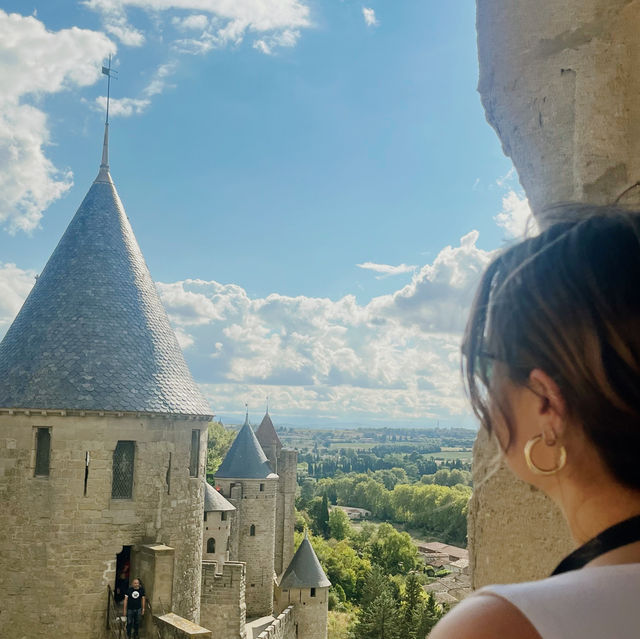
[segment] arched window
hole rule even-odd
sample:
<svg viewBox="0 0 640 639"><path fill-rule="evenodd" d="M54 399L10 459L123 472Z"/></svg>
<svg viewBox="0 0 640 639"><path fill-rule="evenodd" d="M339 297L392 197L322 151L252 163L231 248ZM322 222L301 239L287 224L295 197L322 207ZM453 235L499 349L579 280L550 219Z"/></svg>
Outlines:
<svg viewBox="0 0 640 639"><path fill-rule="evenodd" d="M215 553L215 539L213 538L209 538L207 542L207 553Z"/></svg>
<svg viewBox="0 0 640 639"><path fill-rule="evenodd" d="M256 532L256 528L255 525L252 524L250 527L250 536L255 536Z"/></svg>

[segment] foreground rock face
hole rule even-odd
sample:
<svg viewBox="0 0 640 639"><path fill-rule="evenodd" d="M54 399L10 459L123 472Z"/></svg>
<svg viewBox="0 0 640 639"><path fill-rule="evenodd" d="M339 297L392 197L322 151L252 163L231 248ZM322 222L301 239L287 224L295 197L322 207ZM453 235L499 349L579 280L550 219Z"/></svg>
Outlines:
<svg viewBox="0 0 640 639"><path fill-rule="evenodd" d="M638 99L640 84L637 63L640 47L637 30L640 19L640 3L636 0L574 0L559 3L552 0L477 0L477 22L480 71L479 90L488 120L502 141L504 151L513 161L537 217L543 216L545 207L559 202L580 201L591 203L611 203L617 199L626 204L640 204L640 187L633 188L640 179L640 103Z"/></svg>
<svg viewBox="0 0 640 639"><path fill-rule="evenodd" d="M640 76L637 71L640 43L636 32L640 19L640 0L536 0L477 0L477 22L480 75L479 90L488 121L500 137L505 154L512 159L533 211L541 225L554 220L553 205L573 200L593 204L617 203L635 207L640 206ZM545 576L572 545L565 523L551 502L538 492L516 480L504 467L496 466L495 450L482 433L478 438L474 460L474 493L469 518L470 558L475 588L490 583L521 581Z"/></svg>
<svg viewBox="0 0 640 639"><path fill-rule="evenodd" d="M540 491L517 479L500 461L496 446L488 438L485 431L481 431L474 448L474 493L470 504L468 521L470 562L473 588L478 588L488 584L520 582L548 576L563 556L571 550L571 539L563 517L553 503Z"/></svg>

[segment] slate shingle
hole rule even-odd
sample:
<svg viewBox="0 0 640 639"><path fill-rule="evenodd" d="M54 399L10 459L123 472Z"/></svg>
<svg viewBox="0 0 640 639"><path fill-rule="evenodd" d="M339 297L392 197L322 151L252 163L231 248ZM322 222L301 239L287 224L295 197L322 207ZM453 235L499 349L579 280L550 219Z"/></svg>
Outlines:
<svg viewBox="0 0 640 639"><path fill-rule="evenodd" d="M192 378L146 265L110 175L101 170L0 345L0 408L124 411L180 415L211 416L211 409Z"/></svg>

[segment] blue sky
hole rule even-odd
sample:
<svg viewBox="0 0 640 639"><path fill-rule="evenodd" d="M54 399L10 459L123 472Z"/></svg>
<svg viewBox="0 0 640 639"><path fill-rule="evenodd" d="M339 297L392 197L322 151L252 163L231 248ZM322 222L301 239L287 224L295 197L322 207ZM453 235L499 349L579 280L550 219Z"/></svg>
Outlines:
<svg viewBox="0 0 640 639"><path fill-rule="evenodd" d="M120 77L112 84L111 173L195 376L223 421L236 422L246 400L258 417L269 394L274 418L282 423L426 425L439 423L473 426L459 383L457 348L471 292L490 251L520 232L528 206L476 95L475 2L306 0L113 0L0 2L0 208L0 335L5 331L94 178L99 164L106 83L99 66L110 52Z"/></svg>

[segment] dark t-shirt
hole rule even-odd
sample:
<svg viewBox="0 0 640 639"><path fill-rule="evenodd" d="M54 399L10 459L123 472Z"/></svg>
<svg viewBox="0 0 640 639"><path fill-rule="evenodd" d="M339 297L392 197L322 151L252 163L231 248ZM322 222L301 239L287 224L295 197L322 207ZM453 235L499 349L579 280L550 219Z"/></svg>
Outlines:
<svg viewBox="0 0 640 639"><path fill-rule="evenodd" d="M136 610L141 608L142 604L142 599L145 595L145 590L141 585L138 589L132 588L134 587L129 587L126 594L127 598L127 610Z"/></svg>

